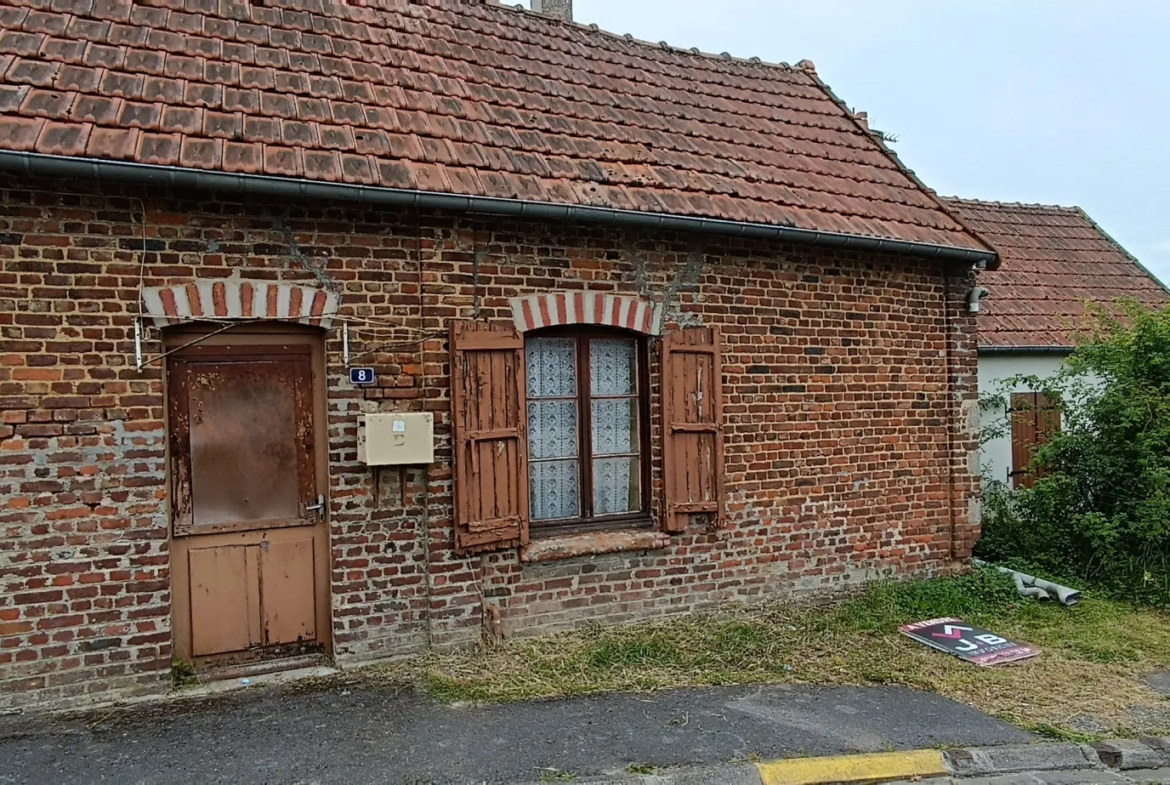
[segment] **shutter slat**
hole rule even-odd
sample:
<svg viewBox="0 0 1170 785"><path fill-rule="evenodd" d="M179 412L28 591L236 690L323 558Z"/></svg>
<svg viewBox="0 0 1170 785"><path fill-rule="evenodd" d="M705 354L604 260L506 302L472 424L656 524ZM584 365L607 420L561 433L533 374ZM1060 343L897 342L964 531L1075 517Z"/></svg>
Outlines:
<svg viewBox="0 0 1170 785"><path fill-rule="evenodd" d="M527 446L522 405L525 381L522 337L510 326L458 321L452 323L450 341L452 356L452 433L455 498L456 551L461 554L496 550L528 544Z"/></svg>
<svg viewBox="0 0 1170 785"><path fill-rule="evenodd" d="M712 513L716 525L722 522L724 508L722 404L720 343L718 328L690 328L669 333L664 337L662 386L664 437L664 471L665 511L663 529L673 532L686 531L692 513Z"/></svg>

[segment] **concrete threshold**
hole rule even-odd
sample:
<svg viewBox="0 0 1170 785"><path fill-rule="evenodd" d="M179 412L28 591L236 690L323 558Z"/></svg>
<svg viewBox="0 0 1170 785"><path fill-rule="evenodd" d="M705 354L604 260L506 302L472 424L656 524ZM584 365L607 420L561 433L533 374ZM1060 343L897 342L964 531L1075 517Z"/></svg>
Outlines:
<svg viewBox="0 0 1170 785"><path fill-rule="evenodd" d="M251 687L275 686L312 678L323 678L335 675L340 672L338 668L322 665L267 672L251 672L244 670L232 673L216 674L216 678L201 682L195 685L184 687L169 694L161 699L170 701L199 698L232 692ZM160 702L158 697L140 699L142 702Z"/></svg>

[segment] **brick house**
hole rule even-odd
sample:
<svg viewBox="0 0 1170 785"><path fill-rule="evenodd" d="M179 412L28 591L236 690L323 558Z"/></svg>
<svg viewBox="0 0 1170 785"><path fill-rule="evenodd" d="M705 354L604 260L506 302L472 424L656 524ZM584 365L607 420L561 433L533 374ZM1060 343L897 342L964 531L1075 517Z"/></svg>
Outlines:
<svg viewBox="0 0 1170 785"><path fill-rule="evenodd" d="M963 564L978 533L973 423L976 324L966 305L977 267L996 263L996 253L919 182L819 80L811 64L776 65L672 49L513 9L483 4L383 0L323 5L319 0L13 0L0 13L0 709L165 692L174 658L213 675L225 667L281 667L329 658L343 665L474 643L484 634L535 634L591 622L620 623L726 603L838 589L884 576L934 574Z"/></svg>
<svg viewBox="0 0 1170 785"><path fill-rule="evenodd" d="M989 402L980 415L989 435L981 445L981 472L984 483L1029 484L1033 478L1028 469L1036 448L1051 432L1061 428L1061 412L1028 382L1014 380L1022 375L1044 379L1057 373L1076 344L1076 331L1086 325L1089 304L1111 307L1119 298L1130 298L1150 307L1163 307L1170 303L1170 294L1162 283L1079 207L994 202L946 197L945 202L997 249L1004 264L999 269L980 272L979 283L989 291L978 316L978 392Z"/></svg>

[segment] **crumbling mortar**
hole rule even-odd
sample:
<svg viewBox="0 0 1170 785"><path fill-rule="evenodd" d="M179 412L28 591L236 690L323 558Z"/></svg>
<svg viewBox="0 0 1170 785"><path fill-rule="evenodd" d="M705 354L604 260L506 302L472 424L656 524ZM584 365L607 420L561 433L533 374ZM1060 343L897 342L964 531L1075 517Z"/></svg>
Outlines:
<svg viewBox="0 0 1170 785"><path fill-rule="evenodd" d="M270 217L274 228L282 233L283 239L289 250L288 255L293 261L303 269L313 274L321 286L332 292L341 293L341 284L327 271L328 257L322 258L319 263L303 251L293 233L290 215L287 211L283 214L274 215Z"/></svg>

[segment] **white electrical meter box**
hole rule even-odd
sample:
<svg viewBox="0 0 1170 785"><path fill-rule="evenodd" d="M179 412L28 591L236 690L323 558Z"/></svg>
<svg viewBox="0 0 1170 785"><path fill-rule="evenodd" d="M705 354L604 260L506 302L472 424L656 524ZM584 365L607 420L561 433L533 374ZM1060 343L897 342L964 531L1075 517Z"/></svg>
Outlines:
<svg viewBox="0 0 1170 785"><path fill-rule="evenodd" d="M358 441L358 460L370 466L428 464L434 462L434 434L432 413L377 413L364 415L359 418Z"/></svg>

